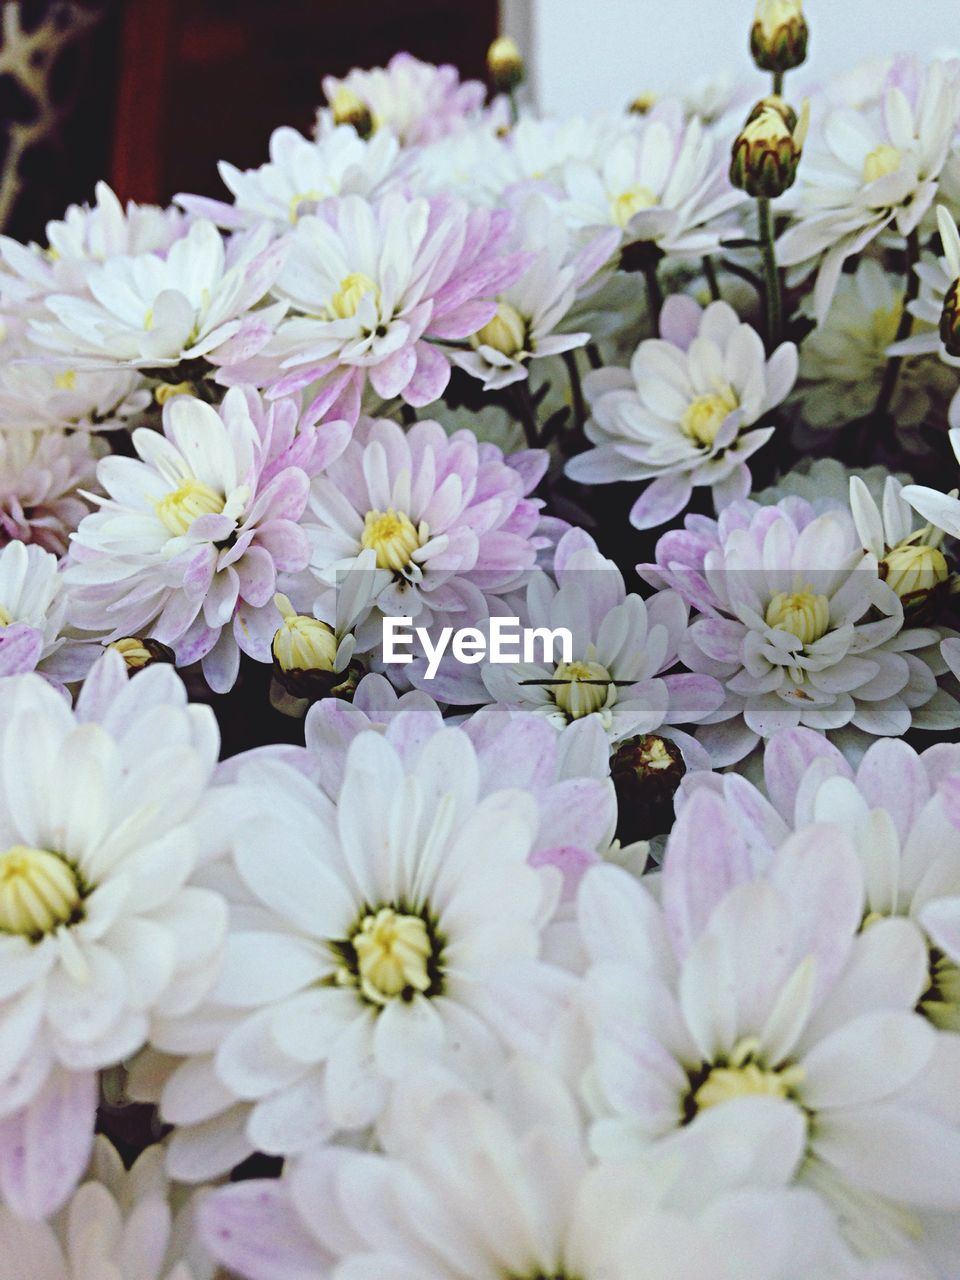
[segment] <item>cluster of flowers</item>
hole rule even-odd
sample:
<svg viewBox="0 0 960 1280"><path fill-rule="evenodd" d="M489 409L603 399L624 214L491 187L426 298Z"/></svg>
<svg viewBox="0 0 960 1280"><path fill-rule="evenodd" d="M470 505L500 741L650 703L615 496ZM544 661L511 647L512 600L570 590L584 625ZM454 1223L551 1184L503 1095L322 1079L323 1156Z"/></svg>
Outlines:
<svg viewBox="0 0 960 1280"><path fill-rule="evenodd" d="M782 96L808 51L800 0L759 0L749 43L772 94L711 83L683 96L641 95L622 117L546 120L517 108L524 67L511 40L497 40L487 58L494 91L401 53L387 67L328 80L312 138L280 127L260 169L219 168L231 202L184 194L168 209L121 204L106 184L32 245L0 240L0 1277L64 1280L637 1280L954 1280L960 1259L960 584L960 496L946 490L960 443L960 61L891 58L814 89L797 111ZM494 618L570 635L571 652L504 664L427 659L452 628L487 633ZM408 665L386 659L382 623L402 616L417 629Z"/></svg>

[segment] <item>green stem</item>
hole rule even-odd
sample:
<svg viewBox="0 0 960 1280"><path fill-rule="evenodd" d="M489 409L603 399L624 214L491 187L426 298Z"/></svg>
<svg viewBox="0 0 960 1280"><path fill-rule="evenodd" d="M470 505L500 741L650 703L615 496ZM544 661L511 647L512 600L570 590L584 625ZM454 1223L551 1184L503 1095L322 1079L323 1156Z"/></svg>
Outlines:
<svg viewBox="0 0 960 1280"><path fill-rule="evenodd" d="M595 370L603 367L603 360L602 355L598 346L595 342L589 342L585 348L591 368Z"/></svg>
<svg viewBox="0 0 960 1280"><path fill-rule="evenodd" d="M528 379L514 383L514 394L517 405L518 416L520 420L528 447L533 448L539 448L541 443L537 420L536 411L531 396Z"/></svg>
<svg viewBox="0 0 960 1280"><path fill-rule="evenodd" d="M782 96L784 84L784 73L781 69L773 72L773 93L778 96Z"/></svg>
<svg viewBox="0 0 960 1280"><path fill-rule="evenodd" d="M653 322L655 331L659 332L659 320L664 298L655 261L644 265L643 271L647 290L648 304Z"/></svg>
<svg viewBox="0 0 960 1280"><path fill-rule="evenodd" d="M568 351L561 354L568 371L574 415L574 427L578 436L582 431L587 417L587 413L575 351Z"/></svg>
<svg viewBox="0 0 960 1280"><path fill-rule="evenodd" d="M919 232L915 230L907 236L906 251L906 273L903 309L895 339L899 343L909 337L913 326L913 317L908 307L918 296L920 284L919 277L914 269L919 261ZM885 417L889 411L893 400L903 362L903 357L896 356L888 359L875 408L875 417Z"/></svg>
<svg viewBox="0 0 960 1280"><path fill-rule="evenodd" d="M710 291L711 298L715 301L720 300L722 296L714 262L710 255L703 256L703 266L704 272Z"/></svg>
<svg viewBox="0 0 960 1280"><path fill-rule="evenodd" d="M519 120L519 107L515 88L510 88L508 95L510 108L511 124L516 125Z"/></svg>
<svg viewBox="0 0 960 1280"><path fill-rule="evenodd" d="M781 340L782 326L782 307L780 279L775 254L773 216L769 198L761 197L757 199L759 237L761 244L767 305L767 326L768 346L771 351L778 346Z"/></svg>

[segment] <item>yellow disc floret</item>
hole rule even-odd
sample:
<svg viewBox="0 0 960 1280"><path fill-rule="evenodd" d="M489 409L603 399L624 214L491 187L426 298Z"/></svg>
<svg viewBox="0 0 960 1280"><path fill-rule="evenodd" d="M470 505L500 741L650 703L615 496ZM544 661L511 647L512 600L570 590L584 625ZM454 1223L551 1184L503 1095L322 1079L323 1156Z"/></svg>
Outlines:
<svg viewBox="0 0 960 1280"><path fill-rule="evenodd" d="M902 154L898 149L887 143L882 143L868 153L864 160L863 171L863 179L864 183L870 183L896 172L899 168L902 161Z"/></svg>
<svg viewBox="0 0 960 1280"><path fill-rule="evenodd" d="M578 719L597 711L606 705L613 686L609 683L612 678L606 667L596 661L576 661L568 663L562 662L556 667L554 679L561 682L552 686L554 702L572 720Z"/></svg>
<svg viewBox="0 0 960 1280"><path fill-rule="evenodd" d="M485 345L509 357L516 357L525 351L528 334L528 325L518 310L509 303L501 301L493 318L474 335L471 343L475 346Z"/></svg>
<svg viewBox="0 0 960 1280"><path fill-rule="evenodd" d="M352 272L343 278L337 291L330 300L329 307L332 318L342 320L351 318L355 316L363 298L372 294L378 306L380 299L380 291L374 280L368 275L362 272Z"/></svg>
<svg viewBox="0 0 960 1280"><path fill-rule="evenodd" d="M357 962L357 975L362 993L372 1003L383 1005L395 998L415 992L426 993L431 985L429 967L433 946L426 924L420 916L399 913L391 907L383 907L375 913L365 916L358 931L351 939Z"/></svg>
<svg viewBox="0 0 960 1280"><path fill-rule="evenodd" d="M657 195L652 189L643 185L638 185L610 198L610 208L614 222L620 227L625 228L636 214L656 206L659 202Z"/></svg>
<svg viewBox="0 0 960 1280"><path fill-rule="evenodd" d="M0 856L0 931L36 938L54 931L74 918L83 899L77 875L65 859L53 852L24 845L14 845Z"/></svg>
<svg viewBox="0 0 960 1280"><path fill-rule="evenodd" d="M720 428L732 412L739 408L739 401L731 386L725 385L714 392L697 397L690 403L681 420L681 426L684 432L698 444L707 447L712 446Z"/></svg>
<svg viewBox="0 0 960 1280"><path fill-rule="evenodd" d="M185 480L174 490L155 503L157 514L164 525L174 536L184 535L196 519L203 515L221 513L225 506L225 498L202 481L192 477Z"/></svg>
<svg viewBox="0 0 960 1280"><path fill-rule="evenodd" d="M274 637L271 650L282 672L320 670L332 672L334 668L337 646L335 634L328 625L310 615L298 615L285 595L277 594L273 599L283 618L283 622Z"/></svg>
<svg viewBox="0 0 960 1280"><path fill-rule="evenodd" d="M767 606L765 620L768 626L789 632L806 645L812 644L827 633L830 623L830 599L807 589L789 593L779 592L774 595Z"/></svg>
<svg viewBox="0 0 960 1280"><path fill-rule="evenodd" d="M390 508L385 512L375 510L366 513L361 538L361 547L375 550L377 567L400 573L410 564L414 553L423 545L427 537L427 527L422 522L418 530L413 524L408 515Z"/></svg>

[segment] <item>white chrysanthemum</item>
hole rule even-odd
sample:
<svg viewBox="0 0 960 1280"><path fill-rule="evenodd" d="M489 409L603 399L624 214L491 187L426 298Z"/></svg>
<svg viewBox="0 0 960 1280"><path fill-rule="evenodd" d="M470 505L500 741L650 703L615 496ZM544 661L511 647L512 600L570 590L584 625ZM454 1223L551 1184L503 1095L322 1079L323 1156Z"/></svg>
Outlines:
<svg viewBox="0 0 960 1280"><path fill-rule="evenodd" d="M45 310L56 318L32 320L31 335L40 345L65 354L77 368L117 364L159 369L201 357L221 361L239 352L247 356L266 340L285 308L280 304L252 312L274 282L286 251L283 242L270 243L272 230L264 226L232 242L228 250L218 229L209 221L197 221L167 252L112 257L91 269L86 281L91 297L55 294L45 297Z"/></svg>
<svg viewBox="0 0 960 1280"><path fill-rule="evenodd" d="M878 262L868 258L860 262L854 275L842 274L832 304L821 326L807 337L800 347L800 375L794 398L805 424L815 429L834 430L873 411L891 346L897 334L905 302L902 280L886 271ZM916 426L927 418L935 405L946 403L952 389L950 377L934 361L911 358L902 363L891 410L898 427Z"/></svg>
<svg viewBox="0 0 960 1280"><path fill-rule="evenodd" d="M218 895L188 883L201 859L219 851L226 806L238 803L231 794L207 789L218 755L218 734L209 708L187 706L184 687L169 666L152 667L129 680L120 655L106 653L85 684L75 714L61 695L35 674L5 680L0 710L0 964L4 975L0 1008L4 1031L0 1061L0 1112L6 1119L0 1143L0 1182L5 1200L20 1211L45 1214L59 1205L83 1166L92 1133L94 1100L81 1085L96 1069L120 1062L144 1045L152 1017L188 1011L212 984L226 928L226 907ZM84 1102L51 1112L50 1089L72 1079ZM47 1143L65 1141L63 1160L50 1163Z"/></svg>
<svg viewBox="0 0 960 1280"><path fill-rule="evenodd" d="M690 625L679 655L689 669L713 675L725 684L726 702L697 733L716 764L731 764L746 755L760 738L797 724L832 732L849 725L867 735L903 735L911 726L945 730L960 724L960 706L945 690L938 689L936 676L943 670L937 630L905 626L903 607L895 591L881 579L877 559L865 551L847 504L818 512L805 500L788 496L772 507L744 501L727 508L717 521L688 516L687 528L666 533L656 545L657 564L638 567L652 585L671 586L703 614Z"/></svg>
<svg viewBox="0 0 960 1280"><path fill-rule="evenodd" d="M55 430L14 430L0 430L0 543L13 539L36 544L58 555L65 554L70 535L90 510L90 505L80 493L96 488L96 465L106 450L101 442L87 433Z"/></svg>
<svg viewBox="0 0 960 1280"><path fill-rule="evenodd" d="M516 212L513 234L513 248L531 254L532 261L518 281L498 295L496 315L469 339L471 351L451 351L453 363L483 381L484 390L498 390L527 377L531 360L553 356L588 343L590 332L562 332L579 293L592 284L617 247L619 237L614 230L594 236L584 244L575 243L562 216L548 199L536 194L529 197Z"/></svg>
<svg viewBox="0 0 960 1280"><path fill-rule="evenodd" d="M198 196L178 195L177 202L194 213L211 218L221 226L232 228L253 226L267 219L279 230L286 230L325 199L349 193L369 197L380 193L395 169L399 150L397 141L389 132L381 131L368 141L361 139L353 127L345 124L310 140L287 125L274 130L269 142L269 161L255 169L244 171L225 161L218 162L219 174L235 200L232 205Z"/></svg>
<svg viewBox="0 0 960 1280"><path fill-rule="evenodd" d="M49 353L26 340L5 342L0 363L0 427L6 430L64 429L101 432L125 426L132 417L148 408L151 402L151 393L143 388L142 377L136 371L75 369L65 368L50 360Z"/></svg>
<svg viewBox="0 0 960 1280"><path fill-rule="evenodd" d="M909 356L936 353L945 364L960 368L960 358L950 352L945 345L940 330L946 299L955 283L960 279L960 234L953 216L942 204L936 210L938 228L944 251L940 258L925 254L915 268L920 284L919 297L908 305L910 312L923 323L920 331L890 346L890 354Z"/></svg>
<svg viewBox="0 0 960 1280"><path fill-rule="evenodd" d="M947 493L921 485L908 485L901 492L902 498L925 519L954 538L960 538L960 497L956 488ZM953 420L949 436L954 453L960 463L960 422L955 421L955 417L960 415L960 400L955 400L951 412Z"/></svg>
<svg viewBox="0 0 960 1280"><path fill-rule="evenodd" d="M383 1135L386 1153L378 1156L335 1147L311 1152L278 1182L243 1183L214 1192L200 1208L200 1233L213 1253L242 1274L265 1280L328 1274L395 1280L636 1280L638 1274L669 1280L878 1280L880 1275L861 1268L841 1241L831 1216L809 1192L783 1188L801 1148L796 1118L767 1108L741 1132L737 1157L725 1140L680 1144L636 1161L596 1161L590 1157L576 1103L539 1061L514 1063L499 1078L491 1102L439 1078L406 1078L397 1089Z"/></svg>
<svg viewBox="0 0 960 1280"><path fill-rule="evenodd" d="M48 248L33 244L25 246L8 237L0 237L0 253L8 270L0 273L0 296L17 303L40 298L51 293L84 292L90 269L115 257L151 253L165 254L186 229L186 219L179 210L129 202L125 208L107 184L98 181L95 192L96 200L92 207L70 205L62 219L47 223Z"/></svg>
<svg viewBox="0 0 960 1280"><path fill-rule="evenodd" d="M598 447L569 461L566 472L585 484L640 480L652 480L633 507L629 518L636 528L649 528L666 523L686 507L696 486L711 486L717 510L749 493L752 478L745 461L773 435L773 428L757 426L766 415L786 398L797 376L797 350L793 343L783 343L768 360L760 337L726 302L712 302L704 311L689 297L674 294L666 302L661 317L661 337L639 343L629 369L609 368L589 373L583 387L592 407L585 434Z"/></svg>
<svg viewBox="0 0 960 1280"><path fill-rule="evenodd" d="M75 680L83 676L99 653L99 646L79 642L65 637L68 597L56 557L41 547L14 540L0 550L0 678L37 670L55 682Z"/></svg>
<svg viewBox="0 0 960 1280"><path fill-rule="evenodd" d="M696 256L714 251L721 240L721 219L740 203L743 195L730 186L717 143L697 117L688 120L678 100L659 102L647 116L632 118L621 126L620 136L605 149L594 153L588 160L570 162L564 167L564 211L572 227L615 226L623 230L624 243L649 242L667 255Z"/></svg>
<svg viewBox="0 0 960 1280"><path fill-rule="evenodd" d="M841 107L830 112L822 124L820 145L807 145L795 195L795 222L777 242L779 264L819 266L813 310L819 323L824 323L845 261L862 250L889 226L905 237L917 228L929 209L957 127L960 81L956 66L935 60L916 78L891 70L881 105L863 112Z"/></svg>
<svg viewBox="0 0 960 1280"><path fill-rule="evenodd" d="M941 549L945 536L944 530L932 524L921 525L904 495L906 489L895 476L887 476L881 504L876 501L863 479L853 475L850 480L850 507L864 548L878 563L880 575L899 597L906 611L926 605L934 592L948 584L951 575L945 555Z"/></svg>
<svg viewBox="0 0 960 1280"><path fill-rule="evenodd" d="M461 729L436 731L410 768L380 733L362 732L352 743L337 804L287 764L251 761L235 774L248 795L259 799L260 815L247 821L235 842L236 910L221 975L207 1006L192 1019L173 1020L153 1035L155 1047L170 1053L213 1054L213 1071L201 1055L167 1097L193 1121L224 1112L230 1100L247 1103L246 1138L253 1148L275 1153L299 1153L332 1134L362 1130L377 1120L387 1100L390 1085L409 1065L442 1062L461 1078L481 1082L513 1042L530 1051L542 1045L569 985L566 976L537 959L540 935L559 889L559 873L526 865L539 823L534 797L518 791L499 791L478 800L480 780L476 751ZM229 1143L230 1114L209 1124L207 1142Z"/></svg>
<svg viewBox="0 0 960 1280"><path fill-rule="evenodd" d="M15 1219L9 1210L0 1206L0 1275L21 1280L214 1280L215 1264L195 1238L193 1223L195 1206L188 1201L176 1213L170 1203L170 1188L163 1167L163 1148L150 1146L127 1171L115 1148L103 1137L97 1139L89 1176L57 1218L50 1222L29 1223Z"/></svg>
<svg viewBox="0 0 960 1280"><path fill-rule="evenodd" d="M939 1054L942 1035L915 1011L927 981L927 951L917 929L903 920L881 920L858 932L864 913L863 883L857 857L842 830L818 825L788 839L777 852L765 880L738 883L734 867L716 862L708 890L689 853L698 822L714 818L713 810L689 803L684 866L666 890L673 850L668 845L664 907L619 868L589 870L580 890L580 925L595 967L587 974L587 1000L596 1040L588 1088L599 1116L592 1138L598 1153L622 1154L682 1131L694 1134L705 1123L734 1142L756 1106L785 1108L802 1117L806 1154L793 1175L837 1209L850 1240L867 1257L904 1257L923 1265L924 1219L954 1213L960 1201L960 1137L950 1096L960 1083L956 1053ZM936 1054L939 1077L928 1098L919 1089Z"/></svg>

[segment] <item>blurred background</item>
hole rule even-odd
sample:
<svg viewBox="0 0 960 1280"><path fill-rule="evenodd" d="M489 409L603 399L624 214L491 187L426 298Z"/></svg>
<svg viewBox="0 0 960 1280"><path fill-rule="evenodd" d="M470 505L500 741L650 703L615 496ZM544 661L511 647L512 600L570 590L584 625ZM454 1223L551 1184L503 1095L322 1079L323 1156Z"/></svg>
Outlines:
<svg viewBox="0 0 960 1280"><path fill-rule="evenodd" d="M690 88L695 82L729 73L755 78L745 47L754 0L444 0L75 0L27 0L0 5L0 229L21 239L43 238L44 223L71 202L90 198L95 180L106 176L123 199L166 202L178 191L223 195L215 164L221 157L248 168L264 162L270 133L280 123L308 130L322 97L321 76L385 62L401 48L433 62L453 62L467 78L483 78L486 47L500 28L514 35L528 59L531 97L541 109L564 114L621 107L640 92ZM927 54L960 46L960 3L951 0L806 0L812 33L809 79L821 79L860 57L902 50Z"/></svg>

